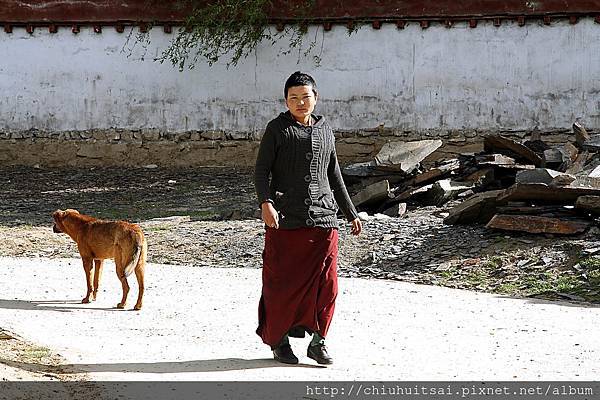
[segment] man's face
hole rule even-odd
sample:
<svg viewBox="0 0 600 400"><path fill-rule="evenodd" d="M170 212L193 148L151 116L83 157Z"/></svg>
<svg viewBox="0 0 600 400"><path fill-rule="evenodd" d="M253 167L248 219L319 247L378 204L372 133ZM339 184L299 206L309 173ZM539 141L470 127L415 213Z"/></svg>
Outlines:
<svg viewBox="0 0 600 400"><path fill-rule="evenodd" d="M314 110L317 100L317 96L313 91L313 87L309 85L304 86L295 86L288 88L288 92L286 100L286 104L291 113L297 121L305 122Z"/></svg>

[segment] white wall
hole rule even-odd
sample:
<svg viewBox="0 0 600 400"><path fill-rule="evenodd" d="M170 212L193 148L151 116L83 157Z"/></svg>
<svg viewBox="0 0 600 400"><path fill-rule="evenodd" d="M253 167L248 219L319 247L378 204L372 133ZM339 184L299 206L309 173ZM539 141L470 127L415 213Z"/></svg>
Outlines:
<svg viewBox="0 0 600 400"><path fill-rule="evenodd" d="M97 128L134 128L153 127L176 131L222 129L228 131L262 131L267 121L284 108L281 100L283 83L290 73L299 69L314 74L322 96L318 111L327 115L334 126L347 130L375 127L379 125L411 131L461 129L517 130L538 127L543 130L569 127L575 118L580 118L585 126L600 128L600 25L586 18L574 25L561 21L548 26L533 21L522 27L505 21L499 28L486 21L473 30L461 22L450 29L435 24L426 30L411 22L403 31L388 23L377 31L368 26L349 37L344 26L335 26L329 33L313 27L308 35L323 43L321 66L315 66L311 58L299 58L295 55L278 56L278 49L265 44L252 56L236 67L198 65L194 70L181 72L169 65L151 61L172 37L158 28L152 29L150 46L143 62L139 45L130 58L125 47L127 35L106 26L100 35L85 27L77 36L65 27L54 35L39 27L32 36L19 27L11 35L0 31L0 130L83 130Z"/></svg>

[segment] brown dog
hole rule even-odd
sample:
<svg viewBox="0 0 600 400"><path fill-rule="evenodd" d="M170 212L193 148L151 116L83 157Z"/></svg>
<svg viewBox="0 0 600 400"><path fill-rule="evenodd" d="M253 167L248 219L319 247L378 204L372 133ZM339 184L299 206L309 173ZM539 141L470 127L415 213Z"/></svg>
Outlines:
<svg viewBox="0 0 600 400"><path fill-rule="evenodd" d="M123 293L121 302L116 307L121 309L125 307L129 289L127 278L134 271L137 278L139 289L137 303L133 309L137 310L141 309L144 289L144 273L147 251L147 244L141 228L137 225L123 221L105 221L81 214L77 210L68 209L64 211L58 210L53 213L54 224L52 229L56 233L66 233L76 242L83 262L87 285L87 293L81 303L88 303L96 299L104 259L114 259L116 266L116 273L122 285Z"/></svg>

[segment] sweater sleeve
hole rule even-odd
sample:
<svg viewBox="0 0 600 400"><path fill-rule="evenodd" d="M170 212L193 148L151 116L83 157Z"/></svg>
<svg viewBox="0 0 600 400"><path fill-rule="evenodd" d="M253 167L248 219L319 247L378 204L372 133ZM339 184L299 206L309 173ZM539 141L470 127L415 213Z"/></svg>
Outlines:
<svg viewBox="0 0 600 400"><path fill-rule="evenodd" d="M267 126L261 140L255 166L254 177L255 188L259 205L266 201L271 201L269 192L269 180L276 155L276 134L277 132L272 122L267 125Z"/></svg>
<svg viewBox="0 0 600 400"><path fill-rule="evenodd" d="M352 221L358 217L358 214L352 202L342 177L337 157L335 145L331 154L328 169L328 178L336 201L348 221Z"/></svg>

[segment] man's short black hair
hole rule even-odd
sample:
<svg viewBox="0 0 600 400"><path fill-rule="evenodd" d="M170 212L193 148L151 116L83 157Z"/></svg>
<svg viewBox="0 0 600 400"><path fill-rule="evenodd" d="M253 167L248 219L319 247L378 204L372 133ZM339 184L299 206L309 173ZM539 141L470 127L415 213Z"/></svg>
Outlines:
<svg viewBox="0 0 600 400"><path fill-rule="evenodd" d="M316 84L315 80L309 75L305 73L299 72L301 71L296 71L288 78L285 84L284 91L284 96L287 100L288 89L291 87L302 86L312 86L313 92L317 96Z"/></svg>

